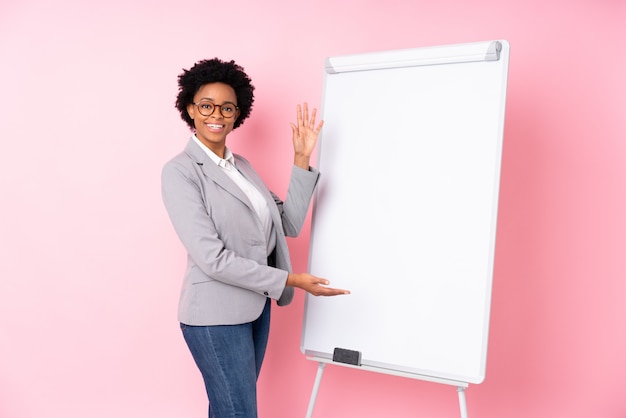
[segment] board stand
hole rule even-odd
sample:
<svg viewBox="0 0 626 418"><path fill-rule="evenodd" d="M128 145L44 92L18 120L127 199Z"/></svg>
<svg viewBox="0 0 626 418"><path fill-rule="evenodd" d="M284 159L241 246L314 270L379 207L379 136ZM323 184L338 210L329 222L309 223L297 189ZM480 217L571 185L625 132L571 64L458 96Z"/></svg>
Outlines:
<svg viewBox="0 0 626 418"><path fill-rule="evenodd" d="M382 373L396 375L404 377L444 384L453 385L457 387L461 418L468 418L465 391L469 383L438 378L427 376L395 371L363 365L359 366L355 366L336 362L322 357L307 357L307 360L318 361L318 367L308 407L307 411L306 418L312 418L313 411L324 371L327 363L348 367Z"/></svg>

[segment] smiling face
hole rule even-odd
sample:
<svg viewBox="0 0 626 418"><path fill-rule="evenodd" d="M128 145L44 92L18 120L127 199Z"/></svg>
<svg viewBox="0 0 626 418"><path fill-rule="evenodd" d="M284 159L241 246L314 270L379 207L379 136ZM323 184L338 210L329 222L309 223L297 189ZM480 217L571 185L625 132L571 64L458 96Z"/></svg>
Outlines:
<svg viewBox="0 0 626 418"><path fill-rule="evenodd" d="M197 105L191 103L187 107L187 112L194 122L197 138L212 151L221 158L224 156L226 136L233 130L234 123L239 115L238 109L233 116L229 118L225 118L222 114L222 105L227 104L237 104L237 98L234 89L226 84L217 82L203 85L197 92L194 97L194 103L208 102L214 106L214 110L212 114L208 116L202 115Z"/></svg>

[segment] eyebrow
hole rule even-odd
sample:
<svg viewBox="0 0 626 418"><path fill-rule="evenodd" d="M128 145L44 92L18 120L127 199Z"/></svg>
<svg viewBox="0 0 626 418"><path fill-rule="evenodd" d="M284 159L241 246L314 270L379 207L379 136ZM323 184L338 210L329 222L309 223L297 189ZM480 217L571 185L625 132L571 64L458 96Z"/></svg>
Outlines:
<svg viewBox="0 0 626 418"><path fill-rule="evenodd" d="M215 103L215 100L211 98L201 98L197 101L200 102L204 100L209 101ZM229 101L226 101L222 102L222 105L225 104L232 104L236 106L237 106L237 104L233 102Z"/></svg>

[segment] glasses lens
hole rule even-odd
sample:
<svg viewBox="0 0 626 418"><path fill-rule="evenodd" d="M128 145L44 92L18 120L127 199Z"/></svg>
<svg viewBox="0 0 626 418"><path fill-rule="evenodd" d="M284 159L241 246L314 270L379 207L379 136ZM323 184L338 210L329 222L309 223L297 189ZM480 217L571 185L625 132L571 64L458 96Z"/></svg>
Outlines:
<svg viewBox="0 0 626 418"><path fill-rule="evenodd" d="M236 111L236 107L234 104L230 103L225 103L220 106L220 108L221 112L223 116L223 117L228 118L233 117Z"/></svg>
<svg viewBox="0 0 626 418"><path fill-rule="evenodd" d="M197 104L200 113L205 116L208 116L212 114L214 110L214 105L210 102L206 101L202 101Z"/></svg>

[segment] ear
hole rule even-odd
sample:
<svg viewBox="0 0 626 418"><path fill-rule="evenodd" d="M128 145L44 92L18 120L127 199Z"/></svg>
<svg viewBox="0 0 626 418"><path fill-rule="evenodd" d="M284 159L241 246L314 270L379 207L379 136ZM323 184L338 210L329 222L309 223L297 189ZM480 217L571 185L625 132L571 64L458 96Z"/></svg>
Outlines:
<svg viewBox="0 0 626 418"><path fill-rule="evenodd" d="M195 117L196 106L193 104L188 104L186 110L191 119L194 119Z"/></svg>

